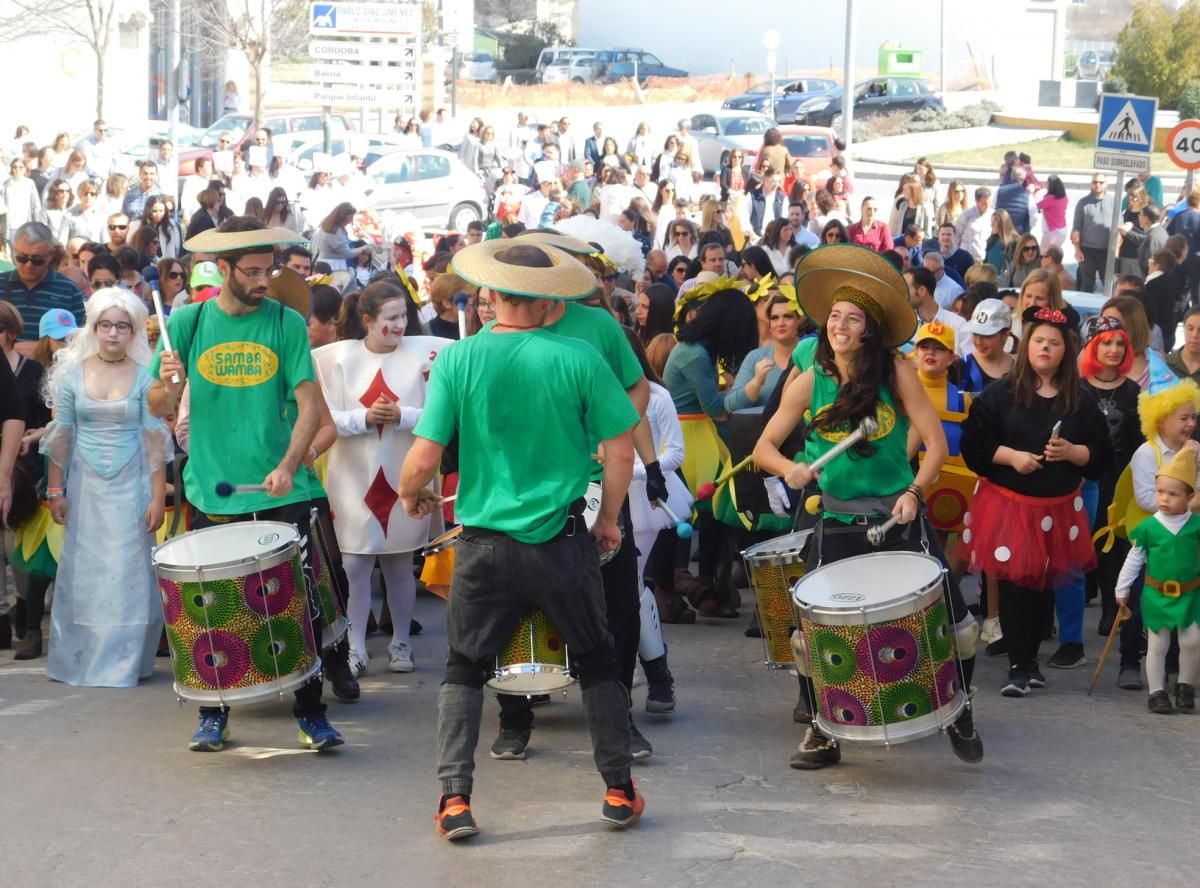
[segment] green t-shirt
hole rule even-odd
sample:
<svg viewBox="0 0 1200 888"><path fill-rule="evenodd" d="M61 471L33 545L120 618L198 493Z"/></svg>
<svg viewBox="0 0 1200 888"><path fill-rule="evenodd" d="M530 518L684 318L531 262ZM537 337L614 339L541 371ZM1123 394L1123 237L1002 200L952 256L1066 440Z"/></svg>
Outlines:
<svg viewBox="0 0 1200 888"><path fill-rule="evenodd" d="M293 480L293 490L285 497L270 497L265 493L249 493L220 498L215 491L217 483L258 484L276 467L288 449L294 424L295 406L289 413L288 404L298 383L315 381L305 321L299 314L268 298L254 313L234 317L222 311L215 300L182 306L171 313L167 321L171 342L186 368L190 391L190 428L189 457L183 473L191 503L207 514L243 514L309 500L306 469L301 465ZM159 373L159 355L165 344L161 338L149 372L157 379Z"/></svg>
<svg viewBox="0 0 1200 888"><path fill-rule="evenodd" d="M563 529L570 504L585 493L592 465L590 441L615 437L634 427L639 418L623 388L594 350L581 348L543 330L501 335L487 330L442 350L432 368L423 414L413 434L445 446L458 433L460 480L455 512L464 525L503 532L526 544L544 543Z"/></svg>
<svg viewBox="0 0 1200 888"><path fill-rule="evenodd" d="M792 352L792 362L802 373L811 368L815 362L815 352L818 342L818 336L809 336L799 341Z"/></svg>
<svg viewBox="0 0 1200 888"><path fill-rule="evenodd" d="M560 336L584 341L597 350L625 390L631 389L644 375L642 368L620 325L607 310L573 303L567 303L565 312L559 320L543 328Z"/></svg>

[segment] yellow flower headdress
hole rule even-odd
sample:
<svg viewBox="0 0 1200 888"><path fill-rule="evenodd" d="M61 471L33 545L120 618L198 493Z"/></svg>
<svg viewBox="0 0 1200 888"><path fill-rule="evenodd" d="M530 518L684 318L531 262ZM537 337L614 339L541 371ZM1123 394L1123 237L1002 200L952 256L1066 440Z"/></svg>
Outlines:
<svg viewBox="0 0 1200 888"><path fill-rule="evenodd" d="M682 325L682 319L686 313L687 307L693 304L701 304L714 294L723 290L732 289L741 289L738 279L726 276L722 276L714 279L698 284L679 297L674 314L676 335Z"/></svg>
<svg viewBox="0 0 1200 888"><path fill-rule="evenodd" d="M749 283L745 291L751 302L757 303L759 299L768 295L771 290L778 289L777 279L773 273L768 273L761 277L756 281Z"/></svg>

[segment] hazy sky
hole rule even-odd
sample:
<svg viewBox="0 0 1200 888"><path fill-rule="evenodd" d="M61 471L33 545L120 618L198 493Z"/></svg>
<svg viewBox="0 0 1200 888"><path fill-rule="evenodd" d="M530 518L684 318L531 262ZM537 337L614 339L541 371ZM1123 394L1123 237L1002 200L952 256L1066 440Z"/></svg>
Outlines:
<svg viewBox="0 0 1200 888"><path fill-rule="evenodd" d="M580 0L580 45L592 47L639 46L657 54L663 62L699 74L728 72L733 65L739 73L767 70L761 36L769 27L778 30L784 39L778 53L778 70L826 68L832 62L839 70L843 62L846 0L752 0L746 3L713 0ZM1020 49L1019 22L1028 7L1041 5L1049 0L945 0L947 77L970 69L968 42L978 58ZM924 51L925 70L935 75L939 62L939 0L857 0L857 65L874 71L880 44L888 39Z"/></svg>

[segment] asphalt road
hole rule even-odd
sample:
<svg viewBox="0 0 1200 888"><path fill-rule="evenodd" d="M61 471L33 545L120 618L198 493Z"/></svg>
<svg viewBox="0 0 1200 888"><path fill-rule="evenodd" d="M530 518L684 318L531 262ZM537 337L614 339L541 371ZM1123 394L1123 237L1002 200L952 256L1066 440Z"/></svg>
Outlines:
<svg viewBox="0 0 1200 888"><path fill-rule="evenodd" d="M348 745L322 755L299 749L289 704L273 702L233 711L233 740L221 754L197 754L185 749L196 720L194 706L176 704L166 659L150 682L131 690L76 689L46 680L43 660L20 664L0 653L1 884L13 888L255 884L261 886L613 886L772 885L1121 885L1136 882L1167 888L1194 884L1195 798L1200 769L1200 716L1151 716L1142 693L1116 690L1114 662L1093 698L1084 695L1090 670L1046 671L1050 686L1021 701L998 695L1004 663L982 657L977 672L977 719L987 750L982 765L965 765L939 736L891 749L847 747L841 766L806 774L787 767L801 732L791 721L795 680L763 669L760 641L743 638L744 619L665 627L680 701L673 718L642 714L645 687L634 689L638 720L656 753L635 771L648 804L646 817L628 833L616 833L598 821L602 793L576 691L539 709L529 757L525 762L491 762L486 749L495 735L495 701L487 702L473 807L483 832L468 843L451 846L434 834L436 695L445 648L440 601L422 595L417 611L427 630L414 640L419 671L407 676L383 672L385 638L369 639L378 666L363 681L364 697L356 705L331 702L330 719L344 732ZM1088 634L1088 653L1099 653L1099 638ZM1099 614L1089 609L1089 634Z"/></svg>

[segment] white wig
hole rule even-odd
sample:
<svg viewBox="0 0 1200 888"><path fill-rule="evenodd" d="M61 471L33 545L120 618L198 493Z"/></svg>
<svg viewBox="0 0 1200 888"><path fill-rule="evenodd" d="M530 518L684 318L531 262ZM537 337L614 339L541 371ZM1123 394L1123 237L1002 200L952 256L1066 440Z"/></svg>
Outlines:
<svg viewBox="0 0 1200 888"><path fill-rule="evenodd" d="M640 244L631 233L624 230L614 223L600 220L585 213L554 222L553 228L559 232L602 246L605 255L617 268L627 272L635 278L640 276L644 268L644 259Z"/></svg>
<svg viewBox="0 0 1200 888"><path fill-rule="evenodd" d="M119 287L106 287L95 291L86 302L86 325L68 338L67 345L58 351L46 376L43 390L47 405L53 406L55 394L66 375L88 358L99 353L99 346L96 325L105 311L116 307L128 315L133 326L133 334L127 353L129 358L143 367L149 366L152 356L147 336L146 325L148 310L142 301L130 291Z"/></svg>

